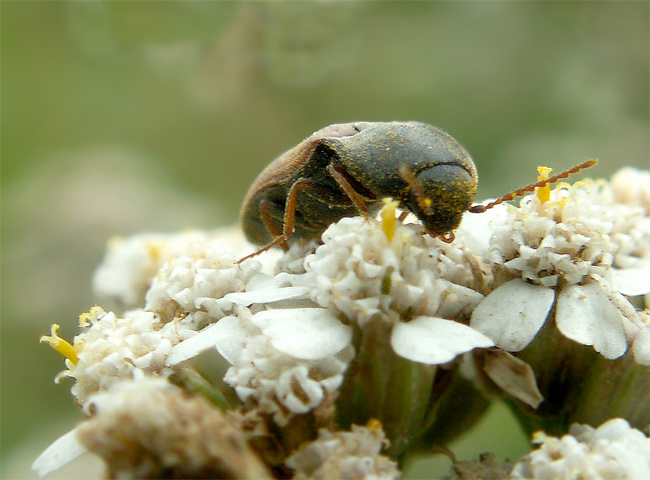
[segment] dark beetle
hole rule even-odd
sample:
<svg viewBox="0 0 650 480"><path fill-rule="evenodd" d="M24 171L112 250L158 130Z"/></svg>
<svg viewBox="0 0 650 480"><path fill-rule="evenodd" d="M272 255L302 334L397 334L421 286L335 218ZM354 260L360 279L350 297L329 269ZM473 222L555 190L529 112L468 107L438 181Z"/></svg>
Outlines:
<svg viewBox="0 0 650 480"><path fill-rule="evenodd" d="M264 247L241 261L277 245L287 246L288 239L318 239L331 223L348 216L374 214L382 205L382 198L391 197L398 201L402 209L412 212L422 223L428 233L449 242L453 240L453 231L460 223L464 212L480 213L498 204L555 181L597 162L590 160L570 170L515 191L487 205L472 205L477 187L477 171L467 151L450 135L434 126L417 122L356 122L331 125L319 130L272 162L252 184L242 206L241 219L243 230L248 240Z"/></svg>
<svg viewBox="0 0 650 480"><path fill-rule="evenodd" d="M459 225L464 212L469 209L474 199L477 185L477 173L469 154L453 137L433 126L416 122L357 122L331 125L314 133L298 145L280 156L261 173L252 185L244 201L241 213L242 226L247 239L253 243L270 247L285 242L289 237L308 239L318 238L330 224L344 217L361 214L374 214L381 206L383 197L394 197L402 208L416 214L430 234L436 236L446 235Z"/></svg>

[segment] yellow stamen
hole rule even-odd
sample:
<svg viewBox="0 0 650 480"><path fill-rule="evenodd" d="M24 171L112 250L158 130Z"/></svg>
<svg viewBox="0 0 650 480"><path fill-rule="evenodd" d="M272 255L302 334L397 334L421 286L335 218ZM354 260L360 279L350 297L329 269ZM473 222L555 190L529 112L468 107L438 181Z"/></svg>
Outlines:
<svg viewBox="0 0 650 480"><path fill-rule="evenodd" d="M89 326L93 323L98 320L106 314L106 311L101 307L96 305L90 309L89 312L86 312L79 315L79 323L81 327L85 327Z"/></svg>
<svg viewBox="0 0 650 480"><path fill-rule="evenodd" d="M550 199L551 188L549 183L543 187L537 188L536 193L542 204L546 202ZM552 172L551 168L543 166L537 167L538 175L538 181L547 180Z"/></svg>
<svg viewBox="0 0 650 480"><path fill-rule="evenodd" d="M383 200L385 207L381 210L382 228L389 242L391 242L395 234L396 210L398 203L391 198L385 198Z"/></svg>
<svg viewBox="0 0 650 480"><path fill-rule="evenodd" d="M590 178L585 178L574 182L573 186L575 187L579 187L579 188L591 185L595 183L597 184L604 185L608 182L604 181L601 181L604 179L601 179L595 180Z"/></svg>
<svg viewBox="0 0 650 480"><path fill-rule="evenodd" d="M58 352L64 356L74 364L76 365L79 360L75 348L68 342L58 335L59 325L54 323L51 328L51 336L42 336L39 342L47 342Z"/></svg>
<svg viewBox="0 0 650 480"><path fill-rule="evenodd" d="M372 430L381 430L383 427L382 423L377 419L372 418L367 422L366 427L367 429Z"/></svg>
<svg viewBox="0 0 650 480"><path fill-rule="evenodd" d="M158 262L162 256L162 244L161 242L155 243L153 242L147 245L146 246L146 247L148 251L150 259L154 262Z"/></svg>

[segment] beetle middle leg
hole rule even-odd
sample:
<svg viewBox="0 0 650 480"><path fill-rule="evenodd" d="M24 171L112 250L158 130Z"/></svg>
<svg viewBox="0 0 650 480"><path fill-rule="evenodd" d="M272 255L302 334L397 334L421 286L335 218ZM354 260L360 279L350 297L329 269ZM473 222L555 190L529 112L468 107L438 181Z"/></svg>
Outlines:
<svg viewBox="0 0 650 480"><path fill-rule="evenodd" d="M369 215L369 209L361 195L356 191L347 179L341 168L331 163L327 167L328 172L335 180L339 186L345 193L352 202L362 216L366 219Z"/></svg>

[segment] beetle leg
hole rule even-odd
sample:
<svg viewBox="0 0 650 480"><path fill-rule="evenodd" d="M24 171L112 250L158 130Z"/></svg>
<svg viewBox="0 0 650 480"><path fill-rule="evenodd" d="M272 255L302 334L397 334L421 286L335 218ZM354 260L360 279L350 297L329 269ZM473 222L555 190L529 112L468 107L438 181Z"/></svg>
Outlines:
<svg viewBox="0 0 650 480"><path fill-rule="evenodd" d="M284 237L285 242L293 233L295 225L295 217L297 196L300 190L304 190L317 183L307 178L301 177L293 183L287 196L287 200L285 205L283 234L280 238Z"/></svg>
<svg viewBox="0 0 650 480"><path fill-rule="evenodd" d="M431 199L427 197L426 193L422 187L417 181L413 173L406 165L402 165L399 170L400 175L404 181L408 184L415 193L419 205L421 209L425 212L430 212L431 203Z"/></svg>
<svg viewBox="0 0 650 480"><path fill-rule="evenodd" d="M266 228L273 238L277 238L281 236L283 232L277 227L270 212L271 206L273 203L267 200L262 200L259 205L260 217ZM288 246L285 241L282 246L285 251L288 250Z"/></svg>
<svg viewBox="0 0 650 480"><path fill-rule="evenodd" d="M336 181L340 187L346 194L353 203L359 212L364 217L368 217L369 211L365 201L359 193L355 191L352 186L345 177L345 175L338 166L331 163L327 167L327 171Z"/></svg>
<svg viewBox="0 0 650 480"><path fill-rule="evenodd" d="M255 252L241 259L236 263L240 263L248 259L256 256L276 246L285 244L294 231L295 225L296 201L299 191L304 190L317 183L307 178L301 177L293 183L288 193L284 213L284 222L283 233L277 237L272 241ZM268 212L268 204L266 210L266 217L263 209L260 212L260 216L270 233L274 235L277 230L273 227L269 228L271 221Z"/></svg>
<svg viewBox="0 0 650 480"><path fill-rule="evenodd" d="M445 234L439 235L438 234L437 238L444 242L448 244L453 242L455 239L455 235L453 231L450 231Z"/></svg>

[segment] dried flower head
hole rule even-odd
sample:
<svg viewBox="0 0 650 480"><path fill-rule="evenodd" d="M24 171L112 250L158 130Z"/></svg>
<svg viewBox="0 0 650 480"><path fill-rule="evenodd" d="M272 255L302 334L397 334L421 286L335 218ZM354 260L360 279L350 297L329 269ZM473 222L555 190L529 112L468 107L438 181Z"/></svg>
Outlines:
<svg viewBox="0 0 650 480"><path fill-rule="evenodd" d="M401 475L396 462L381 454L382 449L388 444L379 422L372 420L366 428L353 425L351 431L340 431L334 433L321 428L317 439L306 445L287 459L286 464L296 472L293 478L298 480L355 479L400 479Z"/></svg>
<svg viewBox="0 0 650 480"><path fill-rule="evenodd" d="M88 450L101 456L109 467L109 478L228 478L235 479L258 478L273 478L248 445L244 435L229 423L225 415L201 397L188 397L178 388L161 379L145 379L140 381L119 383L112 390L95 395L91 401L92 417L77 428L77 435L80 441Z"/></svg>

